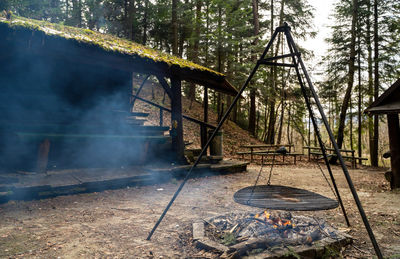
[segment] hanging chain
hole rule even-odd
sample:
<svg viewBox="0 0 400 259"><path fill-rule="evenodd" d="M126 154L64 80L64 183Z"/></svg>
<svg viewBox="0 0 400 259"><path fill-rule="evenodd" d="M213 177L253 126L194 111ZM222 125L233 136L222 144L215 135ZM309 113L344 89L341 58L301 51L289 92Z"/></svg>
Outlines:
<svg viewBox="0 0 400 259"><path fill-rule="evenodd" d="M262 172L263 168L263 163L261 163L261 165L258 175L254 184L252 188L252 190L248 200L247 199L246 204L249 204L250 201L253 197L254 191L256 187Z"/></svg>
<svg viewBox="0 0 400 259"><path fill-rule="evenodd" d="M338 199L337 195L332 186L326 175L320 165L318 161L316 161L316 163L321 173L326 181L332 192L336 198L337 201ZM324 146L320 148L324 148L325 151L325 146Z"/></svg>
<svg viewBox="0 0 400 259"><path fill-rule="evenodd" d="M267 185L270 185L272 175L272 171L274 166L275 160L275 154L274 152L273 157L272 164L270 169L269 176L267 183Z"/></svg>
<svg viewBox="0 0 400 259"><path fill-rule="evenodd" d="M262 173L264 164L262 163L261 162L261 166L255 182L252 188L251 194L250 194L249 198L246 203L249 204L250 200L253 198L254 192L259 180ZM273 159L269 174L267 185L270 185L270 182L275 159L275 153L273 156Z"/></svg>

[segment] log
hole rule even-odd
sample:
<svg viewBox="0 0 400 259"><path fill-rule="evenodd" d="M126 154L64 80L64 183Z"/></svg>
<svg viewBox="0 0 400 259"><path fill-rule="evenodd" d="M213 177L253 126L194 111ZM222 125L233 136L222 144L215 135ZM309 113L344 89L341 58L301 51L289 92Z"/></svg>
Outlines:
<svg viewBox="0 0 400 259"><path fill-rule="evenodd" d="M247 252L254 249L261 248L265 248L272 247L283 244L286 246L294 246L306 244L311 245L313 241L320 239L320 232L318 228L308 235L295 239L290 239L278 237L274 238L267 238L263 237L257 238L251 238L246 241L237 244L229 247L231 248L227 252L230 256L235 257L239 257L243 255Z"/></svg>

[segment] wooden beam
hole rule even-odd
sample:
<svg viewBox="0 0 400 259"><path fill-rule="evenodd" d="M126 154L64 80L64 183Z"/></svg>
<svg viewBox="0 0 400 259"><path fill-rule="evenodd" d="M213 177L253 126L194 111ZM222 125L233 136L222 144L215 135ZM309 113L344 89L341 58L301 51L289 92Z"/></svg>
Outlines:
<svg viewBox="0 0 400 259"><path fill-rule="evenodd" d="M217 127L215 126L210 124L196 119L192 117L182 114L182 116L183 118L200 125L202 125L206 127L211 129L215 129ZM140 97L137 97L137 99L154 106L158 108L163 111L172 112L171 109L164 107L148 100L144 99Z"/></svg>
<svg viewBox="0 0 400 259"><path fill-rule="evenodd" d="M181 98L182 94L181 79L176 75L172 75L171 78L171 127L172 147L175 157L175 162L180 163L184 163L185 159L184 158L184 144L183 135L182 112L182 103Z"/></svg>
<svg viewBox="0 0 400 259"><path fill-rule="evenodd" d="M145 84L147 80L150 76L151 75L146 75L140 86L136 92L136 93L132 98L131 102L130 106L131 104L131 110L129 111L133 111L134 109L134 105L137 98Z"/></svg>
<svg viewBox="0 0 400 259"><path fill-rule="evenodd" d="M165 77L159 76L157 76L157 78L160 84L163 88L167 94L170 99L171 99L172 93L171 87L170 87L168 83L164 78Z"/></svg>
<svg viewBox="0 0 400 259"><path fill-rule="evenodd" d="M391 162L392 176L390 186L391 184L391 189L400 188L400 136L399 115L397 114L389 114L387 115L388 123L388 128L389 138L391 157Z"/></svg>

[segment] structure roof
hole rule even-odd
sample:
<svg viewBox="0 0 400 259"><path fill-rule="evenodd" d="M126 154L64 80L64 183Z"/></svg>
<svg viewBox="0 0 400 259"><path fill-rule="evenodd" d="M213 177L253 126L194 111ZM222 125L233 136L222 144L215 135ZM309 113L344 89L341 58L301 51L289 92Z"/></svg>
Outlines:
<svg viewBox="0 0 400 259"><path fill-rule="evenodd" d="M10 20L3 18L0 13L0 26L14 32L8 35L8 39L15 37L22 36L17 32L22 33L27 31L31 31L31 37L40 37L43 42L54 39L67 41L74 44L80 48L96 49L98 54L99 50L103 54L116 56L118 59L112 59L116 62L106 62L111 66L115 65L121 68L121 63L119 60L124 59L123 65L125 70L129 70L139 72L170 77L172 73L177 74L182 79L212 88L225 93L233 95L237 94L236 90L226 79L224 74L217 72L213 70L184 59L158 51L131 41L95 31L42 21L15 16Z"/></svg>
<svg viewBox="0 0 400 259"><path fill-rule="evenodd" d="M366 113L373 114L381 114L396 113L400 113L400 77L396 82L377 98L377 100L372 103L365 111Z"/></svg>

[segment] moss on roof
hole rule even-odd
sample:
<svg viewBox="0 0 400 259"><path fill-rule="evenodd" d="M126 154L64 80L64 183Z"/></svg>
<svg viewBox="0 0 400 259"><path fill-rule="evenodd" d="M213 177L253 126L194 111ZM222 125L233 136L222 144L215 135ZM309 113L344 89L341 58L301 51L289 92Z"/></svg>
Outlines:
<svg viewBox="0 0 400 259"><path fill-rule="evenodd" d="M87 29L78 28L69 26L31 19L16 16L12 16L12 20L7 20L2 12L0 12L0 23L6 24L11 28L16 30L25 28L34 31L40 31L50 36L58 36L67 39L72 39L82 43L93 45L96 45L107 51L116 52L133 56L137 56L150 59L156 62L161 62L170 65L177 65L182 68L189 68L195 70L207 71L219 76L224 76L223 74L181 58L158 51L131 41L107 34L105 34Z"/></svg>

